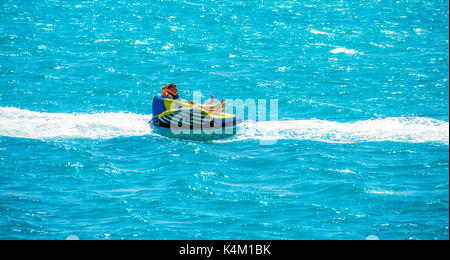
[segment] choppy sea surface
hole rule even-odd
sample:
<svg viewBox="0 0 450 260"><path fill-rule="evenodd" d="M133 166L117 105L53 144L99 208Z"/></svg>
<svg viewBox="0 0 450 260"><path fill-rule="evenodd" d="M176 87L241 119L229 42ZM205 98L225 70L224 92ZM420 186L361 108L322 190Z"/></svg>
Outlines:
<svg viewBox="0 0 450 260"><path fill-rule="evenodd" d="M1 0L0 5L0 239L185 239L367 239L449 239L449 1L347 1L195 0L143 1ZM217 98L278 100L278 120L260 121L246 120L235 135L224 139L204 140L168 137L149 125L152 97L168 82L176 83L181 96L189 100L195 90L201 92L205 100L213 93Z"/></svg>

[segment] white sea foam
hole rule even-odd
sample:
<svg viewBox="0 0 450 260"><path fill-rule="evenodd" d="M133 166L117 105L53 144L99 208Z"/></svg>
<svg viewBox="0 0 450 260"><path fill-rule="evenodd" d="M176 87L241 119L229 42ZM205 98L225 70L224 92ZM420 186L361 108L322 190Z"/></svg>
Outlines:
<svg viewBox="0 0 450 260"><path fill-rule="evenodd" d="M94 114L74 113L49 113L37 112L10 107L0 107L0 135L5 136L23 138L41 139L52 138L81 138L104 139L113 138L123 136L139 136L152 133L148 123L152 115L142 115L130 113L98 113Z"/></svg>
<svg viewBox="0 0 450 260"><path fill-rule="evenodd" d="M262 141L271 141L291 139L292 140L309 140L336 143L377 142L386 141L415 143L432 142L449 143L449 123L445 121L435 119L420 117L407 118L401 117L390 117L392 118L375 119L344 123L324 120L295 120L254 122L246 121L234 140L239 140L254 139Z"/></svg>
<svg viewBox="0 0 450 260"><path fill-rule="evenodd" d="M403 117L390 117L392 118L375 119L344 123L317 119L253 122L255 121L246 121L238 128L238 132L233 138L216 141L220 142L230 142L244 140L274 141L279 140L307 140L336 143L375 142L387 141L416 143L431 142L449 143L449 123L445 121L422 117L407 118ZM153 134L149 122L152 116L132 113L98 113L94 114L78 113L53 113L37 112L10 107L0 107L0 136L23 138L41 139L54 138L59 139L78 138L107 139L125 136L140 136Z"/></svg>

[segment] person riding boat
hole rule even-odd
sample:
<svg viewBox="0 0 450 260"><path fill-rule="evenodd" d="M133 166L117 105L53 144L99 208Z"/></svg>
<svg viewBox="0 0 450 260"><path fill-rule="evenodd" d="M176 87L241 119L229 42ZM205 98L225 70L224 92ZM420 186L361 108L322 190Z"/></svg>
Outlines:
<svg viewBox="0 0 450 260"><path fill-rule="evenodd" d="M162 97L165 98L177 100L179 99L179 96L177 92L177 85L173 84L174 83L170 83L165 86L161 87L162 93Z"/></svg>
<svg viewBox="0 0 450 260"><path fill-rule="evenodd" d="M225 103L226 103L222 98L222 101L218 104L214 104L217 102L216 101L213 95L211 93L211 100L207 103L203 104L199 104L195 103L192 101L184 101L214 114L220 114L225 111ZM180 100L177 90L177 85L172 83L170 83L165 86L161 87L162 93L162 97L167 99Z"/></svg>

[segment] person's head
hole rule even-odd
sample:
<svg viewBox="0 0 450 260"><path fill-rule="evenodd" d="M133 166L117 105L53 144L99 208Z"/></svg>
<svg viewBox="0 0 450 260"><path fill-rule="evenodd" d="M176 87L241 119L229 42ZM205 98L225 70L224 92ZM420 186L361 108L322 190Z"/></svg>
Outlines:
<svg viewBox="0 0 450 260"><path fill-rule="evenodd" d="M162 87L162 90L167 89L175 93L177 93L177 85L172 83L167 84L166 86Z"/></svg>

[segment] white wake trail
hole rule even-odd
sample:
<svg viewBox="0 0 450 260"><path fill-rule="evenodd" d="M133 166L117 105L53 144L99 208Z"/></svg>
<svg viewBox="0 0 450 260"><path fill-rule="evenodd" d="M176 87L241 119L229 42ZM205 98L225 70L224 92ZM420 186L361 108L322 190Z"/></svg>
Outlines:
<svg viewBox="0 0 450 260"><path fill-rule="evenodd" d="M391 118L374 119L343 123L339 122L323 120L316 120L312 119L304 120L271 121L257 122L246 121L244 126L234 140L254 139L263 141L286 140L308 140L326 142L343 143L366 142L378 142L385 141L417 143L430 142L434 142L449 143L449 123L445 121L435 119L420 117L413 117L409 118L401 117L389 117Z"/></svg>
<svg viewBox="0 0 450 260"><path fill-rule="evenodd" d="M53 138L81 138L106 139L124 136L139 136L152 133L148 123L152 115L142 115L130 113L98 113L94 114L76 113L49 113L37 112L10 107L0 107L0 135L9 137L38 139Z"/></svg>
<svg viewBox="0 0 450 260"><path fill-rule="evenodd" d="M388 118L372 119L345 123L318 119L269 121L259 122L245 121L239 126L237 134L230 138L220 140L216 142L231 142L245 140L276 141L281 140L308 140L335 143L378 142L387 141L417 143L432 142L449 143L449 123L445 121L423 117L392 117ZM46 139L51 138L61 139L80 138L103 139L132 136L140 136L154 134L149 124L152 116L132 113L98 113L94 114L78 113L52 113L38 112L10 107L0 107L0 136L5 136L19 138Z"/></svg>

